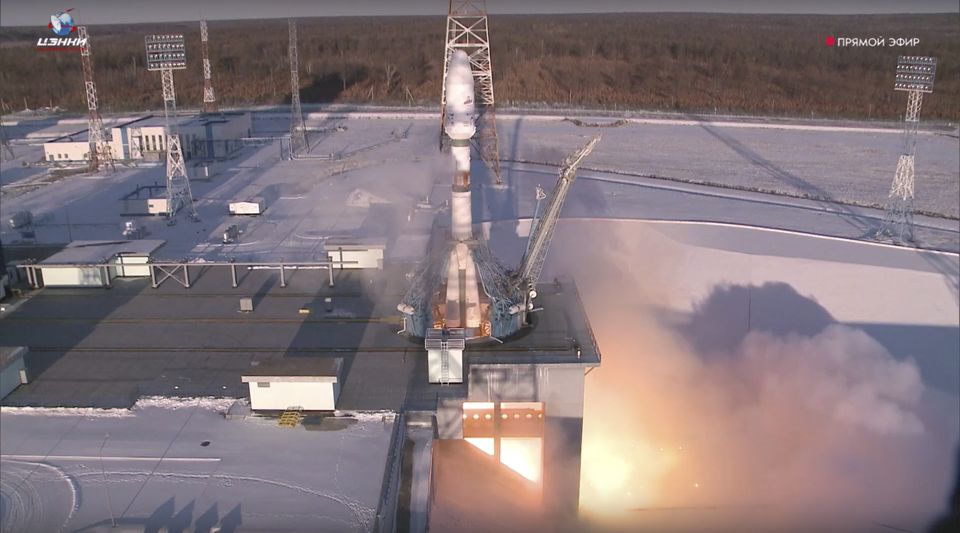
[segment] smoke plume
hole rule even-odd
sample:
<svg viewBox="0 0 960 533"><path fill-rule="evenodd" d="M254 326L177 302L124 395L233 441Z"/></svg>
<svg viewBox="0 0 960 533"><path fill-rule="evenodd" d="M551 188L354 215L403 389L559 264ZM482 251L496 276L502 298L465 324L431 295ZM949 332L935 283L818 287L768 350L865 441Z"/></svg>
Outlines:
<svg viewBox="0 0 960 533"><path fill-rule="evenodd" d="M750 330L733 348L708 352L696 349L667 309L683 297L685 280L677 279L675 266L690 253L653 230L598 221L564 225L558 233L557 253L552 259L557 273L572 273L578 281L603 357L602 366L587 376L581 479L581 512L594 528L668 530L860 531L886 528L923 529L943 508L952 483L956 427L942 421L956 414L956 398L926 389L914 359L897 359L864 331L833 323L811 334ZM791 321L791 309L786 306L764 321Z"/></svg>

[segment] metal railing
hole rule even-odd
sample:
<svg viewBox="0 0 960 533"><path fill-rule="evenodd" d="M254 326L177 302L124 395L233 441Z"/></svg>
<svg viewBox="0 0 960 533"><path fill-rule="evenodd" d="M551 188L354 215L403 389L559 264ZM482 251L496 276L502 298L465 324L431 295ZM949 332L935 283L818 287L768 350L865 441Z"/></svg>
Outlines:
<svg viewBox="0 0 960 533"><path fill-rule="evenodd" d="M17 265L17 268L24 270L30 287L36 289L43 286L42 269L67 269L72 268L97 269L104 287L110 287L112 277L109 269L140 267L148 267L152 287L157 288L168 279L172 279L185 288L190 288L192 284L190 274L192 269L196 271L211 268L228 268L231 276L231 285L234 289L239 286L238 267L244 267L248 270L264 269L279 270L281 287L285 288L287 284L286 271L293 270L324 269L328 271L329 287L335 287L334 270L337 266L342 270L345 265L356 265L360 261L343 259L331 261L297 262L244 262L228 261L210 262L164 261L142 263L72 263L54 264L32 263Z"/></svg>

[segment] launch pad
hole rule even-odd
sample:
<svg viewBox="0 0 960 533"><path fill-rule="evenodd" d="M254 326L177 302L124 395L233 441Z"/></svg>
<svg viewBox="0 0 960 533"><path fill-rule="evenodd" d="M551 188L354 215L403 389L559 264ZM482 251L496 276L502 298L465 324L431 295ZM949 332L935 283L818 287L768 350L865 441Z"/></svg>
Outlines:
<svg viewBox="0 0 960 533"><path fill-rule="evenodd" d="M443 399L470 400L469 390L482 374L481 369L507 364L525 368L559 365L583 370L600 363L600 355L573 282L540 284L544 309L535 313L536 327L505 345L494 343L468 349L465 359L466 383L445 385L428 383L426 354L421 343L396 334L399 328L394 305L404 288L404 275L410 265L388 265L382 270L344 270L335 273L336 285L329 288L324 270L288 273L287 286L282 288L277 270L250 270L242 273L235 289L226 269L211 269L194 274L190 289L174 283L152 288L148 278L131 278L115 282L111 290L61 289L38 291L0 322L0 333L8 344L28 346L27 369L32 379L3 400L5 405L56 407L128 407L140 396L246 396L239 376L261 362L283 359L344 358L343 387L336 408L343 410L434 410ZM242 297L253 297L254 312L238 313L238 303ZM54 339L49 333L55 326L62 333Z"/></svg>

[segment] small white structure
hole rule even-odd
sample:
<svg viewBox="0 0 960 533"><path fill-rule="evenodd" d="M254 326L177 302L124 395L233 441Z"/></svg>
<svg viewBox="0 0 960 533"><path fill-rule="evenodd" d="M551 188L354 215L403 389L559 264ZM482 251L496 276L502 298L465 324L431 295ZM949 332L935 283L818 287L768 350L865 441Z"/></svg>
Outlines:
<svg viewBox="0 0 960 533"><path fill-rule="evenodd" d="M154 252L166 243L162 240L131 240L129 241L75 241L59 252L42 261L38 264L43 285L47 287L109 287L115 277L145 277L150 275L148 263Z"/></svg>
<svg viewBox="0 0 960 533"><path fill-rule="evenodd" d="M339 383L343 360L339 358L297 357L265 362L245 372L241 378L242 382L249 383L251 410L285 410L289 408L299 408L305 411L331 411L335 409L340 387Z"/></svg>
<svg viewBox="0 0 960 533"><path fill-rule="evenodd" d="M233 201L228 204L230 215L259 215L263 213L266 205L265 199L262 197L255 197L245 200L237 201Z"/></svg>
<svg viewBox="0 0 960 533"><path fill-rule="evenodd" d="M382 269L386 244L381 241L342 241L334 239L328 239L325 244L328 261L344 262L337 266L341 268L364 269Z"/></svg>
<svg viewBox="0 0 960 533"><path fill-rule="evenodd" d="M168 211L167 206L169 201L165 198L151 198L146 200L147 214L154 215L165 215Z"/></svg>
<svg viewBox="0 0 960 533"><path fill-rule="evenodd" d="M461 328L453 328L445 330L436 328L428 329L425 344L428 356L428 382L433 383L463 383L463 353L465 346L465 331Z"/></svg>
<svg viewBox="0 0 960 533"><path fill-rule="evenodd" d="M28 384L25 362L25 358L28 351L26 347L20 346L15 347L0 347L0 399L4 398L22 384Z"/></svg>

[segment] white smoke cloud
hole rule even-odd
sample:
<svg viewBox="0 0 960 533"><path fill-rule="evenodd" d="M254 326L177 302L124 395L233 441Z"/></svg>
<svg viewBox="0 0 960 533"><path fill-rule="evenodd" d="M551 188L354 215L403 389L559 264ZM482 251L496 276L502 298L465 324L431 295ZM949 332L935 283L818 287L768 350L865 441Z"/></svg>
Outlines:
<svg viewBox="0 0 960 533"><path fill-rule="evenodd" d="M783 338L761 332L750 333L733 359L744 375L760 374L759 382L743 382L743 386L756 388L760 403L795 400L802 406L832 417L835 421L861 427L883 434L920 434L924 427L915 412L923 392L919 371L913 359L897 361L876 341L862 331L838 325L833 325L813 337L794 335Z"/></svg>
<svg viewBox="0 0 960 533"><path fill-rule="evenodd" d="M725 353L701 353L663 317L665 304L676 303L686 281L675 276L686 252L655 232L636 225L620 230L606 221L561 226L550 272L575 275L603 355L602 366L588 375L585 408L581 495L582 512L594 525L626 529L684 530L860 530L882 527L924 527L944 506L952 481L956 430L943 424L944 412L956 414L956 397L944 398L924 386L915 360L897 359L864 331L836 324L809 335L752 331ZM785 307L777 320L790 321L790 309Z"/></svg>

